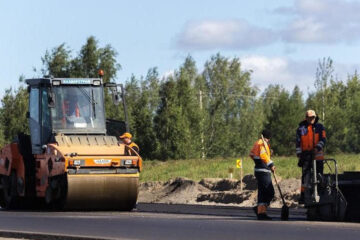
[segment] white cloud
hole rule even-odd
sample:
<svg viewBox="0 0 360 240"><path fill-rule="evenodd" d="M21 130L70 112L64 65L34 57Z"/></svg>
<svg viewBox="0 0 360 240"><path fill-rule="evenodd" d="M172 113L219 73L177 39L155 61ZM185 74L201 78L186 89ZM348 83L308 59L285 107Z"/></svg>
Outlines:
<svg viewBox="0 0 360 240"><path fill-rule="evenodd" d="M326 34L324 34L324 31L325 27L323 23L318 22L315 20L311 18L308 18L304 19L300 19L292 23L287 30L284 31L284 38L286 41L293 42L298 42L296 41L308 43L309 42L318 42L330 40L326 38Z"/></svg>
<svg viewBox="0 0 360 240"><path fill-rule="evenodd" d="M286 89L291 90L297 85L299 86L302 91L306 92L313 87L313 85L316 67L316 62L302 61L294 61L286 58L278 57L252 56L249 56L241 58L242 68L246 70L253 70L252 77L252 81L254 85L263 90L270 84L279 84L285 87Z"/></svg>
<svg viewBox="0 0 360 240"><path fill-rule="evenodd" d="M318 65L318 61L293 60L288 58L280 57L252 56L246 56L241 58L242 70L252 70L253 72L251 76L252 83L262 91L270 84L280 84L288 90L291 92L296 85L302 90L305 95L315 90L314 84L316 72ZM346 82L349 75L353 75L359 67L359 64L354 64L335 62L334 65L334 80L342 81Z"/></svg>
<svg viewBox="0 0 360 240"><path fill-rule="evenodd" d="M279 8L274 12L284 15L292 15L293 19L289 23L281 32L284 42L303 43L326 43L349 42L359 41L360 37L360 3L358 2L342 0L296 0L293 8Z"/></svg>
<svg viewBox="0 0 360 240"><path fill-rule="evenodd" d="M177 38L177 46L184 49L195 49L199 50L218 49L247 49L254 48L270 44L276 40L276 35L271 30L254 26L243 20L236 19L238 20L221 20L217 21L213 20L193 21L186 24L184 29Z"/></svg>
<svg viewBox="0 0 360 240"><path fill-rule="evenodd" d="M280 7L274 10L274 13L288 17L288 22L285 26L268 28L257 26L242 19L222 20L211 20L207 19L199 21L191 21L187 23L181 33L177 36L176 43L178 48L189 50L224 50L222 49L243 50L252 49L272 44L280 40L287 43L308 43L333 44L341 42L350 43L356 42L360 40L360 2L345 0L295 0L293 7Z"/></svg>

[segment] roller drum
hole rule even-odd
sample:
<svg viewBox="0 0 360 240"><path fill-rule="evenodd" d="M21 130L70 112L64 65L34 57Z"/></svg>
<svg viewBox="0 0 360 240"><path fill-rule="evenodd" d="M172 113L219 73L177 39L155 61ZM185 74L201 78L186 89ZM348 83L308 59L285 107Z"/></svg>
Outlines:
<svg viewBox="0 0 360 240"><path fill-rule="evenodd" d="M121 210L130 210L135 206L138 195L138 187L139 173L135 174L67 174L67 194L66 198L65 209L85 209L108 210L112 209Z"/></svg>

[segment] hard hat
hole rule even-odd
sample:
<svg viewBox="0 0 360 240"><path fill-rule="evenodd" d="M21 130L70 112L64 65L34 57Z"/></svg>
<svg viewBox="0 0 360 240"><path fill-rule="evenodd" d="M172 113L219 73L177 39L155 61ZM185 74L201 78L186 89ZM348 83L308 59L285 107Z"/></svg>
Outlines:
<svg viewBox="0 0 360 240"><path fill-rule="evenodd" d="M316 117L316 114L314 110L307 110L306 113L306 117Z"/></svg>
<svg viewBox="0 0 360 240"><path fill-rule="evenodd" d="M120 139L127 138L131 139L132 137L132 135L130 133L126 132L124 134L120 136Z"/></svg>

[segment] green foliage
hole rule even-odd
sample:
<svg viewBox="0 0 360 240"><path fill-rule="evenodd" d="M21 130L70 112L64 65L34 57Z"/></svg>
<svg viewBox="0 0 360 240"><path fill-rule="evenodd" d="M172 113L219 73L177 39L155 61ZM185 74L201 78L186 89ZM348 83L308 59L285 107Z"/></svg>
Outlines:
<svg viewBox="0 0 360 240"><path fill-rule="evenodd" d="M1 146L12 141L20 132L28 133L29 131L27 121L26 114L28 107L28 94L26 89L22 86L15 91L14 92L11 88L6 90L5 94L1 101L2 102L2 106L0 110L0 124L1 128L0 141Z"/></svg>
<svg viewBox="0 0 360 240"><path fill-rule="evenodd" d="M157 129L157 137L159 141L160 145L160 159L176 159L187 158L188 154L187 145L189 134L187 126L188 122L182 115L182 111L181 106L178 105L178 98L175 80L171 77L161 86L159 94L161 100L155 119L155 129Z"/></svg>
<svg viewBox="0 0 360 240"><path fill-rule="evenodd" d="M267 120L266 128L270 130L273 134L271 141L272 149L273 147L275 155L289 155L294 154L295 146L295 133L298 126L298 122L301 121L304 114L304 104L302 98L302 94L297 86L294 89L291 95L283 88L279 86L269 86L266 90L264 96L264 106L266 106L268 115Z"/></svg>
<svg viewBox="0 0 360 240"><path fill-rule="evenodd" d="M141 94L136 102L138 107L134 107L132 113L134 121L134 125L131 126L135 133L135 139L138 144L141 148L142 156L147 159L152 159L158 157L159 143L156 134L154 126L154 120L156 108L156 104L158 99L159 83L158 73L156 68L154 68L149 70L145 80L141 81Z"/></svg>
<svg viewBox="0 0 360 240"><path fill-rule="evenodd" d="M77 57L72 57L71 55L72 51L63 43L57 47L53 48L50 52L48 50L42 58L43 67L41 71L43 75L50 75L56 77L98 77L98 70L100 69L104 70L105 74L103 78L104 82L108 82L112 80L115 80L117 71L121 69L121 65L117 63L116 59L117 53L110 45L106 45L103 49L98 47L98 41L92 36L87 39L85 45L81 49Z"/></svg>
<svg viewBox="0 0 360 240"><path fill-rule="evenodd" d="M175 75L177 84L176 86L178 102L178 105L181 106L181 116L184 120L183 121L183 131L185 143L186 153L187 158L197 158L201 156L201 120L203 117L200 107L199 97L199 91L195 87L195 83L197 75L197 71L195 62L191 57L187 57L184 63L180 68L179 72Z"/></svg>
<svg viewBox="0 0 360 240"><path fill-rule="evenodd" d="M205 92L206 96L204 103L207 111L205 125L205 142L206 156L210 157L221 156L234 156L238 154L243 154L249 150L249 148L258 135L262 125L263 117L261 105L256 102L256 90L250 86L250 72L242 71L239 59L235 58L231 60L223 57L219 54L211 58L205 65L204 71L202 75L206 85Z"/></svg>
<svg viewBox="0 0 360 240"><path fill-rule="evenodd" d="M359 126L360 114L359 107L360 83L358 75L356 72L353 76L349 76L347 83L335 80L333 76L334 69L332 60L329 58L319 63L316 82L317 91L309 95L306 103L307 107L317 110L321 122L325 125L328 141L326 147L326 153L347 152L360 152L360 142L359 136L360 130Z"/></svg>
<svg viewBox="0 0 360 240"><path fill-rule="evenodd" d="M318 109L318 114L325 124L325 119L326 113L328 109L330 106L327 101L330 94L329 87L328 89L328 84L334 82L334 78L333 73L334 73L333 60L329 57L327 58L323 58L320 62L320 59L318 65L316 72L316 77L315 82L314 84L317 91L317 100L315 106L316 109Z"/></svg>
<svg viewBox="0 0 360 240"><path fill-rule="evenodd" d="M346 124L344 128L344 136L345 142L342 149L343 151L360 153L360 149L360 105L360 81L359 76L356 72L354 75L349 77L347 84L347 88L344 90L345 94L343 101L343 109L342 115L338 115L336 119L338 123L344 121Z"/></svg>
<svg viewBox="0 0 360 240"><path fill-rule="evenodd" d="M251 83L251 71L243 70L239 59L225 57L216 53L205 64L203 69L200 73L192 56L188 56L183 63L171 76L160 78L157 68L151 68L145 77L132 75L124 84L130 129L135 141L140 146L141 154L145 159L159 159L163 160L176 159L228 158L247 155L252 145L260 136L261 130L265 127L273 132L271 143L276 155L294 155L295 143L295 131L299 123L304 117L305 110L310 108L315 110L324 124L327 132L328 141L326 149L328 153L345 152L360 153L360 81L357 73L348 77L347 82L337 81L334 76L334 65L331 58L323 58L318 64L315 81L316 91L310 93L304 101L302 92L296 86L291 93L279 85L269 85L261 95ZM105 71L104 82L114 82L121 65L116 61L117 53L110 44L100 48L96 37L90 36L77 54L73 57L71 49L63 43L49 51L41 58L43 64L41 74L57 77L97 77L99 68ZM15 92L11 89L6 90L0 110L0 145L10 142L18 132L28 131L26 118L28 93L22 84ZM113 106L110 92L105 91L106 118L124 120L123 106ZM22 76L19 82L23 82Z"/></svg>
<svg viewBox="0 0 360 240"><path fill-rule="evenodd" d="M63 43L57 47L53 48L51 52L47 50L45 54L41 59L43 64L43 68L41 70L42 74L45 75L50 75L58 77L70 77L71 62L70 58L71 50L70 50L66 47L65 43Z"/></svg>

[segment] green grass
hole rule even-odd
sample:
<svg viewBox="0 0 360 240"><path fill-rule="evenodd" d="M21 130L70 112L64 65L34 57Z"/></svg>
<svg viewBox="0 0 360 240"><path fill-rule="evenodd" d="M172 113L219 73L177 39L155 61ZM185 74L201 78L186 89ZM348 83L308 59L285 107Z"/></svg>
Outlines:
<svg viewBox="0 0 360 240"><path fill-rule="evenodd" d="M229 178L229 167L234 169L233 177L239 179L240 173L239 169L236 168L236 158L227 158L223 159L219 158L217 159L208 159L204 160L200 159L190 160L170 160L165 162L161 161L144 161L144 167L140 177L140 182L155 181L166 181L172 178L183 177L198 181L203 178ZM301 169L297 165L297 158L295 157L274 157L273 160L277 169L277 174L283 178L300 178L301 174ZM335 158L338 164L339 172L348 171L360 171L360 154L338 154L336 155L327 155L326 158ZM248 156L243 159L243 175L253 174L254 163Z"/></svg>

